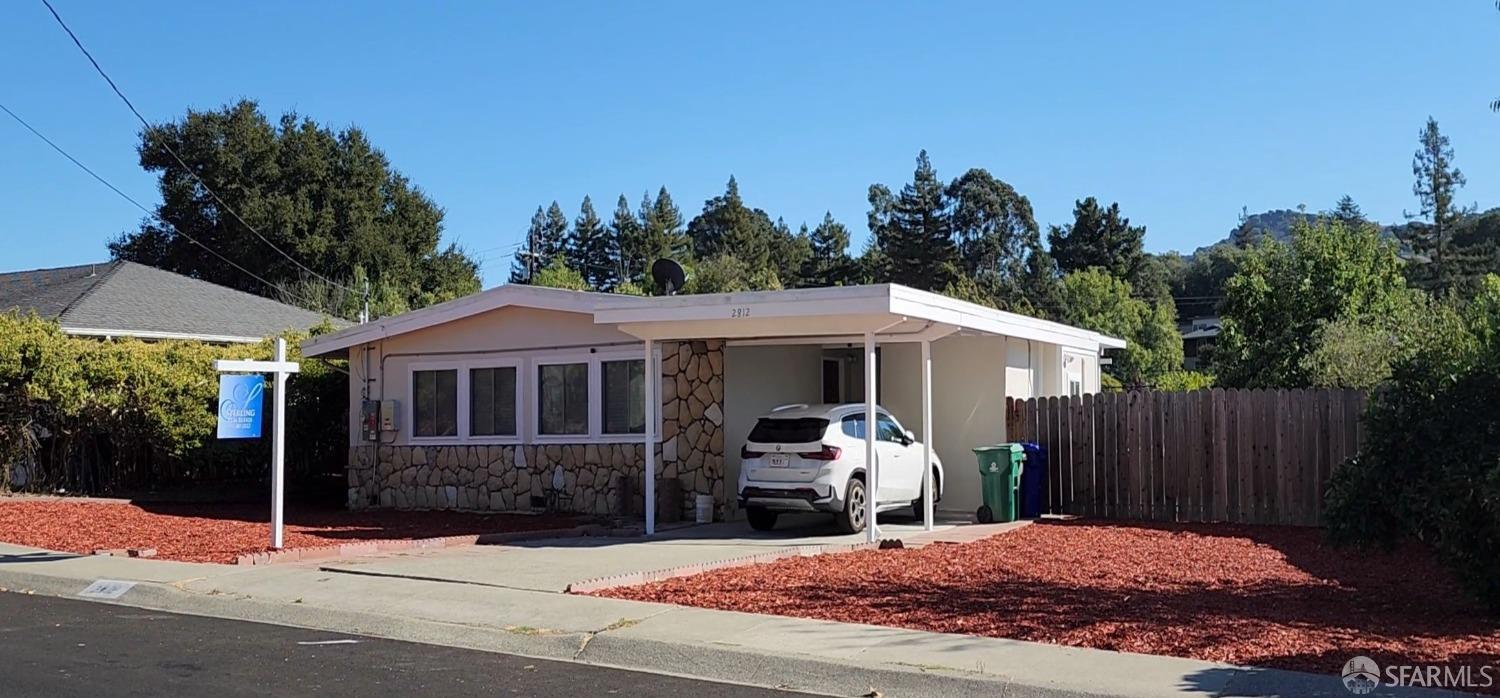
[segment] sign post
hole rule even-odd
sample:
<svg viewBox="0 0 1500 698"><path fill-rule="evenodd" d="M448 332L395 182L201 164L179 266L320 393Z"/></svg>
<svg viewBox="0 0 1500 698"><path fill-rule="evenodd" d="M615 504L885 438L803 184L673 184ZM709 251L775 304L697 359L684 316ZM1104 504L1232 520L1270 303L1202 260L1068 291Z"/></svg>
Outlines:
<svg viewBox="0 0 1500 698"><path fill-rule="evenodd" d="M221 373L254 374L271 374L273 379L272 450L272 478L271 547L277 549L283 548L285 402L285 388L288 375L300 372L300 364L286 360L286 340L279 337L275 339L275 353L273 361L239 360L215 360L214 369ZM261 410L263 379L260 375L247 376L221 376L220 385L219 438L259 438L261 431Z"/></svg>

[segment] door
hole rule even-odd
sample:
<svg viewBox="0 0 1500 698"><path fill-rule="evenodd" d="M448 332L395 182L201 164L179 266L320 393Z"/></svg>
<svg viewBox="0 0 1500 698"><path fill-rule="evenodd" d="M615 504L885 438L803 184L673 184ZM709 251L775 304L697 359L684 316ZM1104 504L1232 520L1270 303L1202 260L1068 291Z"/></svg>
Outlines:
<svg viewBox="0 0 1500 698"><path fill-rule="evenodd" d="M921 453L913 448L913 443L908 441L903 427L888 414L877 414L876 448L880 467L880 483L879 502L908 502L916 498L920 492Z"/></svg>
<svg viewBox="0 0 1500 698"><path fill-rule="evenodd" d="M843 384L843 363L841 359L835 358L823 358L822 363L822 402L826 404L838 404L842 402Z"/></svg>

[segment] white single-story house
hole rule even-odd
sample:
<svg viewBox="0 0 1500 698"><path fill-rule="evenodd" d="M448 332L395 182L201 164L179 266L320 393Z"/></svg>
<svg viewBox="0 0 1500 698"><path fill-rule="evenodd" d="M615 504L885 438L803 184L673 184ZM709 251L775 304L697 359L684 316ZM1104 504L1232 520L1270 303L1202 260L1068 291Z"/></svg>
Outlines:
<svg viewBox="0 0 1500 698"><path fill-rule="evenodd" d="M759 414L788 403L864 402L871 393L948 463L941 508L972 511L981 502L972 447L1006 441L1005 398L1077 394L1099 390L1100 353L1125 342L1092 331L1006 312L899 285L883 284L759 292L641 297L506 285L438 305L319 336L302 344L305 356L347 356L350 368L349 506L486 510L529 508L536 502L596 514L627 514L627 491L642 503L650 530L655 520L653 492L658 478L680 481L683 511L690 512L698 494L714 497L717 518L734 518L740 447Z"/></svg>

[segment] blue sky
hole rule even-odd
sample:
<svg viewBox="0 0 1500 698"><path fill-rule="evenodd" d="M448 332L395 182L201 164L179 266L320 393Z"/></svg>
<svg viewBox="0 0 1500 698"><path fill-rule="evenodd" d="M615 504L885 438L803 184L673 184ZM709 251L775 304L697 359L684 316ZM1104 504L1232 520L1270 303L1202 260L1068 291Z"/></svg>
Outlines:
<svg viewBox="0 0 1500 698"><path fill-rule="evenodd" d="M748 202L796 225L831 212L864 239L867 186L909 180L915 154L925 147L944 179L983 166L1030 198L1043 225L1067 221L1075 198L1091 195L1120 203L1127 216L1148 227L1147 248L1188 250L1224 237L1242 207L1323 209L1348 192L1375 218L1391 222L1412 207L1410 162L1419 128L1430 113L1450 136L1469 181L1461 200L1500 206L1500 117L1486 108L1500 93L1500 14L1491 1L1019 2L508 3L102 2L55 0L55 5L148 119L163 120L249 96L274 115L289 108L332 125L359 124L400 169L447 209L446 236L485 257L485 285L502 282L510 260L498 256L520 237L536 205L558 199L572 217L587 193L606 216L621 192L632 201L665 184L689 218L734 173ZM154 183L135 163L136 123L37 2L18 0L0 7L0 100L114 183L146 202L156 202ZM0 271L102 260L107 239L135 226L140 214L0 114Z"/></svg>

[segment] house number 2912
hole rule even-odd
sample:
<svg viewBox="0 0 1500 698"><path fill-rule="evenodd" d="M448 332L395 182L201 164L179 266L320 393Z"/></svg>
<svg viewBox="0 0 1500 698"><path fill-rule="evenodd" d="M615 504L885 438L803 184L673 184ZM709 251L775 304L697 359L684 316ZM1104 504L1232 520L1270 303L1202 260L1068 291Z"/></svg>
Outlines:
<svg viewBox="0 0 1500 698"><path fill-rule="evenodd" d="M731 318L737 319L750 317L751 313L751 309L748 307L735 307L731 309Z"/></svg>

